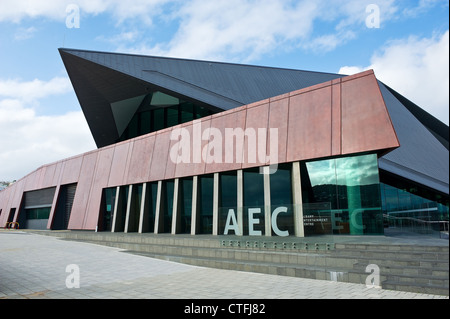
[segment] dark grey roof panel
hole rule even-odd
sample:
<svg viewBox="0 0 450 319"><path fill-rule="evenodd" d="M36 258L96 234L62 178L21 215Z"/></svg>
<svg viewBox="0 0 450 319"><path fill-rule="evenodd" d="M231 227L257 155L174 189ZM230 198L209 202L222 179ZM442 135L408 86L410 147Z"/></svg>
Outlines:
<svg viewBox="0 0 450 319"><path fill-rule="evenodd" d="M65 52L96 63L150 83L163 87L169 87L174 91L225 110L251 103L325 82L343 76L336 74L305 71L237 64L169 58L120 54L102 52L84 51L69 49L61 49Z"/></svg>
<svg viewBox="0 0 450 319"><path fill-rule="evenodd" d="M448 194L449 192L449 153L445 146L399 101L381 82L380 89L384 99L400 143L400 147L383 156L379 161L380 168L395 174Z"/></svg>

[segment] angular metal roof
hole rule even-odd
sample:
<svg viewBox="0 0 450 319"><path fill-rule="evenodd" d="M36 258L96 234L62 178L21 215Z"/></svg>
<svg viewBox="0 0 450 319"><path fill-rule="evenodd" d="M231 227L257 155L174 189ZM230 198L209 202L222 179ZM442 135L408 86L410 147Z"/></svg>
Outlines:
<svg viewBox="0 0 450 319"><path fill-rule="evenodd" d="M345 75L326 73L227 63L158 57L66 49L60 49L60 53L96 143L100 147L115 143L120 133L115 121L115 114L112 106L122 101L142 96L150 91L160 91L197 104L206 106L216 111L227 110L342 77ZM401 146L380 158L379 165L381 169L444 193L449 193L449 176L448 127L393 90L378 82Z"/></svg>

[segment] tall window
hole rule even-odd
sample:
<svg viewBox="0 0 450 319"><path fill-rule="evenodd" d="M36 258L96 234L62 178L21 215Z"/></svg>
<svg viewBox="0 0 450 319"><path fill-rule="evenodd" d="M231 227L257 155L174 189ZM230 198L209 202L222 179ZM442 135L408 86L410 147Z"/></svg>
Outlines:
<svg viewBox="0 0 450 319"><path fill-rule="evenodd" d="M376 154L339 158L301 163L302 190L303 194L305 234L327 233L331 231L335 233L364 234L379 234L383 233L378 167Z"/></svg>
<svg viewBox="0 0 450 319"><path fill-rule="evenodd" d="M232 171L230 172L220 173L219 178L219 234L223 234L226 223L227 218L229 209L233 209L236 215L237 213L237 171Z"/></svg>
<svg viewBox="0 0 450 319"><path fill-rule="evenodd" d="M198 181L198 208L197 223L196 228L198 234L212 234L213 205L214 175L205 175L203 176L199 176Z"/></svg>

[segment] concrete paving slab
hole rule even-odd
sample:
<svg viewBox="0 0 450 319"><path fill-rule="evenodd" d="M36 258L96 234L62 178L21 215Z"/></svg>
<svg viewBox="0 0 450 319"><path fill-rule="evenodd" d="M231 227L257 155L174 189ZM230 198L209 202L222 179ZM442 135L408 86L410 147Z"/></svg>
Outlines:
<svg viewBox="0 0 450 319"><path fill-rule="evenodd" d="M368 288L364 285L330 281L299 278L257 273L199 267L125 253L122 249L87 243L63 240L53 237L17 231L1 231L0 236L0 299L13 299L17 298L32 299L46 298L53 299L123 299L192 299L196 298L207 299L342 299L410 299L414 298L435 299L449 299L445 296L392 291L376 288Z"/></svg>

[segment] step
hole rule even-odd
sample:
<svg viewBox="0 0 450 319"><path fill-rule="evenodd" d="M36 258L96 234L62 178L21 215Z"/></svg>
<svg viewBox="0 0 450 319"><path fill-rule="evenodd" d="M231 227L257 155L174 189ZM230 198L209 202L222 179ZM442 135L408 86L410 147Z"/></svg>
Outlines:
<svg viewBox="0 0 450 319"><path fill-rule="evenodd" d="M440 286L432 285L426 285L410 283L402 283L394 281L395 282L386 280L382 283L382 287L385 289L400 291L413 292L417 293L432 294L438 295L449 296L449 288Z"/></svg>
<svg viewBox="0 0 450 319"><path fill-rule="evenodd" d="M448 242L445 246L444 244L439 246L425 245L400 244L372 244L367 244L341 243L335 243L336 250L344 249L345 250L357 250L361 251L370 250L395 251L419 251L436 252L440 252L449 253L449 249Z"/></svg>
<svg viewBox="0 0 450 319"><path fill-rule="evenodd" d="M152 235L113 233L71 232L60 233L56 232L48 232L44 235L54 236L66 240L72 240L120 248L127 252L178 262L207 267L248 271L315 279L340 281L364 284L370 273L365 271L368 264L377 264L380 268L380 281L383 287L393 287L398 290L414 289L418 292L435 291L441 294L446 286L448 296L448 247L417 246L407 245L391 245L314 243L297 242L293 237L288 241L278 241L261 238L255 240L241 239L234 237L220 238L184 235L178 236L167 234Z"/></svg>
<svg viewBox="0 0 450 319"><path fill-rule="evenodd" d="M380 273L388 275L388 274L397 275L420 276L433 276L440 277L448 279L449 277L449 269L440 269L426 268L415 266L397 266L380 266ZM355 263L353 269L364 270L366 269L367 265L366 263Z"/></svg>
<svg viewBox="0 0 450 319"><path fill-rule="evenodd" d="M368 249L364 250L352 249L337 249L336 252L338 254L344 254L348 256L355 256L372 257L379 258L377 257L385 258L390 257L410 259L414 260L419 259L423 259L434 260L432 259L441 260L449 260L449 252L433 251L420 250L408 251L396 251L390 250Z"/></svg>
<svg viewBox="0 0 450 319"><path fill-rule="evenodd" d="M193 256L175 255L160 254L138 251L122 251L124 252L175 262L183 263L198 266L222 269L255 272L270 274L324 280L331 280L347 282L353 278L358 278L354 283L361 283L360 277L349 277L348 268L325 267L320 267L312 265L289 264L268 262L264 261L246 261L224 258L213 258ZM357 271L351 271L352 274L357 274Z"/></svg>

